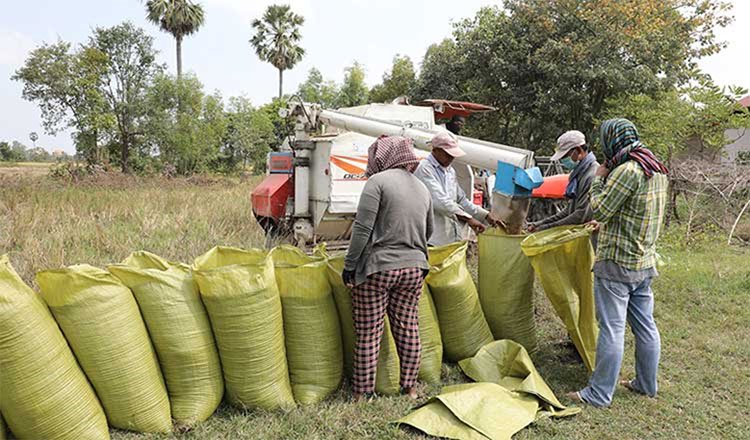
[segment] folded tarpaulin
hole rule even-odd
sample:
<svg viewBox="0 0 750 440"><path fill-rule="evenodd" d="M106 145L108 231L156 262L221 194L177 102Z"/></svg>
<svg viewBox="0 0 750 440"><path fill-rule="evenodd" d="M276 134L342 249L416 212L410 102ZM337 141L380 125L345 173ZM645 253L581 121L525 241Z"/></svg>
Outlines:
<svg viewBox="0 0 750 440"><path fill-rule="evenodd" d="M397 423L411 426L427 434L438 437L462 440L490 439L495 440L511 439L511 436L534 421L539 407L539 401L532 395L510 391L497 384L484 382L457 385L445 387L442 394L433 398L426 404L398 421Z"/></svg>
<svg viewBox="0 0 750 440"><path fill-rule="evenodd" d="M536 233L526 238L521 244L522 251L530 258L533 267L543 286L545 292L556 312L563 322L586 367L592 372L595 364L596 346L598 327L596 322L592 272L594 253L590 241L591 229L584 226L563 226Z"/></svg>
<svg viewBox="0 0 750 440"><path fill-rule="evenodd" d="M514 341L502 340L486 345L473 357L459 362L460 367L471 378L482 382L445 387L442 393L397 422L417 429L432 436L462 440L490 439L494 440L507 439L537 419L546 416L561 417L570 416L580 412L580 408L567 408L561 404L536 370L525 349Z"/></svg>
<svg viewBox="0 0 750 440"><path fill-rule="evenodd" d="M540 400L541 409L556 417L563 417L580 413L580 408L567 408L562 405L536 369L525 348L516 342L509 340L499 340L484 346L474 357L460 361L459 366L468 377L477 382L489 382L498 384L512 391L521 392L535 396Z"/></svg>

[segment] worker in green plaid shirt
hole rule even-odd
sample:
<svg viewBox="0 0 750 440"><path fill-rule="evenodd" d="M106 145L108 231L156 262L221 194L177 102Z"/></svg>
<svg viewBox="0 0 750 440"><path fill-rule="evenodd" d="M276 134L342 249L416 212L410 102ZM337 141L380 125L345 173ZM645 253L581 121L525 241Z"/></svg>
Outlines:
<svg viewBox="0 0 750 440"><path fill-rule="evenodd" d="M660 354L660 336L653 317L654 299L650 284L658 274L656 268L656 243L661 229L666 206L668 186L667 169L640 140L635 126L627 119L614 119L603 122L600 130L605 163L598 169L590 190L591 201L595 222L601 228L594 270L595 284L594 288L599 330L595 368L586 389L567 395L572 399L598 407L606 407L611 404L620 371L624 349L625 322L629 323L635 337L636 374L634 379L620 381L621 385L634 392L653 397L657 394L657 373Z"/></svg>

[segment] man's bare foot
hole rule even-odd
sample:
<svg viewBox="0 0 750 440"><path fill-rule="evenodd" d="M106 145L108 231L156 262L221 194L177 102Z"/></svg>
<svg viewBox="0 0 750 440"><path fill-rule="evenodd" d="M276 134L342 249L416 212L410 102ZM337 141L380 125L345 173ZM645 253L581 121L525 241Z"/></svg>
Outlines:
<svg viewBox="0 0 750 440"><path fill-rule="evenodd" d="M577 392L570 392L565 394L566 397L572 401L576 403L579 403L584 404L585 402L582 398L579 392L575 391Z"/></svg>

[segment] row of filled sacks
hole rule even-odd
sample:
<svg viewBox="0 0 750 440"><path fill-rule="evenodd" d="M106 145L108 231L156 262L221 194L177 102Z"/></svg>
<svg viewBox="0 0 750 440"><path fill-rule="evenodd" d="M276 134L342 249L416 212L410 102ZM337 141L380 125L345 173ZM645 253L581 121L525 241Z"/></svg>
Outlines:
<svg viewBox="0 0 750 440"><path fill-rule="evenodd" d="M4 371L0 406L17 438L106 438L107 425L142 432L170 431L173 420L188 425L208 418L219 404L225 389L229 402L246 407L269 409L319 402L337 388L342 378L342 363L347 372L352 370L354 338L350 293L341 280L342 259L307 256L297 248L282 246L270 252L217 247L196 260L193 267L172 263L145 252L136 252L120 265L109 266L109 272L86 265L39 273L37 279L48 307L17 276L5 259L2 269L4 318L0 327L0 365ZM431 250L432 267L420 306L420 325L423 344L422 381L439 382L444 340L447 359L455 361L472 355L491 338L465 261L466 245L460 243ZM398 393L399 361L391 334L385 333L378 378L378 391L387 394ZM50 314L50 309L71 346L72 354ZM26 367L38 373L21 378ZM73 412L66 407L72 399Z"/></svg>
<svg viewBox="0 0 750 440"><path fill-rule="evenodd" d="M36 277L42 292L38 295L24 283L10 265L6 255L0 262L0 383L0 409L16 438L75 439L108 439L108 426L141 432L169 432L173 424L190 425L208 418L222 401L223 387L221 368L209 322L189 267L170 263L148 253L134 253L123 264L110 267L111 272L85 265L41 272Z"/></svg>
<svg viewBox="0 0 750 440"><path fill-rule="evenodd" d="M5 414L11 429L18 438L108 438L107 425L140 432L166 432L172 429L172 419L185 426L207 419L221 402L226 382L227 396L232 403L245 407L273 409L292 405L320 401L337 388L341 380L342 360L339 321L327 277L326 263L320 258L313 262L297 249L278 249L271 255L264 251L217 248L196 260L196 269L166 261L146 251L133 254L122 264L110 266L108 272L85 264L37 274L41 297L24 284L4 256L0 268L0 369L4 372L0 379L0 412Z"/></svg>

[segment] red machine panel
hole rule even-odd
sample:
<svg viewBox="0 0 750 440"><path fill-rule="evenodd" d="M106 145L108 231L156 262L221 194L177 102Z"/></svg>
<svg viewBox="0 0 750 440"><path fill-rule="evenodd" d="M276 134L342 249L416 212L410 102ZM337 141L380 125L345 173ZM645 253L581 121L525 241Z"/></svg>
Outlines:
<svg viewBox="0 0 750 440"><path fill-rule="evenodd" d="M253 211L256 217L269 217L278 220L284 217L288 198L293 196L294 192L294 185L292 176L285 174L271 174L266 176L262 182L251 192L251 199Z"/></svg>

